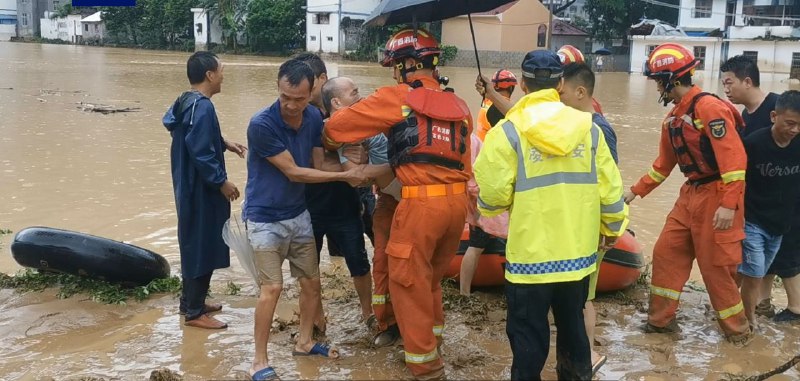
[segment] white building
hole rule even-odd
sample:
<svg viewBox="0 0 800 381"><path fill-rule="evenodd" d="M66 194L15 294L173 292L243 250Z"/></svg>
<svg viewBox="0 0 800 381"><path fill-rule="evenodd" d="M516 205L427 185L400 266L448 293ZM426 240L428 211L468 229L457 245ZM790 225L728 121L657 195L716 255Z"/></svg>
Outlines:
<svg viewBox="0 0 800 381"><path fill-rule="evenodd" d="M106 28L105 23L102 18L103 12L99 11L91 15L81 19L82 29L82 38L85 43L90 44L101 44L105 38Z"/></svg>
<svg viewBox="0 0 800 381"><path fill-rule="evenodd" d="M41 37L44 39L49 39L53 40L57 39L69 42L75 44L81 43L83 27L81 21L83 15L77 14L69 15L65 18L50 19L53 12L47 11L44 14L44 18L40 19Z"/></svg>
<svg viewBox="0 0 800 381"><path fill-rule="evenodd" d="M346 50L355 49L351 43L347 43L347 38L344 28L340 27L340 21L348 18L352 20L365 20L378 5L379 0L340 0L336 1L326 0L307 0L306 11L306 50L315 52L342 53Z"/></svg>
<svg viewBox="0 0 800 381"><path fill-rule="evenodd" d="M702 60L702 71L706 75L718 75L721 63L728 58L742 54L752 57L756 60L762 73L772 73L775 80L782 80L788 78L800 78L800 26L800 15L790 15L798 0L681 0L680 5L678 29L682 30L688 37L673 37L665 39L660 36L631 36L631 72L641 72L645 55L661 42L678 42L694 50L695 55Z"/></svg>
<svg viewBox="0 0 800 381"><path fill-rule="evenodd" d="M195 40L195 51L207 50L209 44L213 43L216 44L222 43L222 29L218 19L211 16L211 15L205 8L191 8L194 18L193 28Z"/></svg>
<svg viewBox="0 0 800 381"><path fill-rule="evenodd" d="M0 0L0 41L8 41L13 37L17 37L17 4L16 0Z"/></svg>

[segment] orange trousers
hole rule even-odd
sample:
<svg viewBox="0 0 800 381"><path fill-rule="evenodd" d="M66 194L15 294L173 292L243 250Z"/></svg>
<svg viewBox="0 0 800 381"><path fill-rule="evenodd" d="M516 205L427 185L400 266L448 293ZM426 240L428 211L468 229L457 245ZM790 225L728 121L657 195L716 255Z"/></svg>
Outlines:
<svg viewBox="0 0 800 381"><path fill-rule="evenodd" d="M447 195L429 197L421 193L412 198L403 198L396 209L387 248L389 271L389 292L391 296L395 314L404 343L406 365L416 378L441 371L443 364L437 349L444 327L441 281L458 248L466 217L468 198L463 185L459 193L448 191Z"/></svg>
<svg viewBox="0 0 800 381"><path fill-rule="evenodd" d="M373 259L373 268L372 273L374 286L372 300L373 309L380 331L384 331L390 326L396 324L389 293L388 266L388 260L386 252L386 248L389 240L391 225L398 202L395 198L378 191L378 197L373 215L374 252Z"/></svg>
<svg viewBox="0 0 800 381"><path fill-rule="evenodd" d="M735 279L738 264L742 262L742 247L741 242L744 238L744 206L743 197L739 200L732 227L726 230L714 230L713 218L722 197L721 182L717 181L697 186L684 184L677 200L654 247L653 254L653 266L648 321L652 326L665 327L675 319L681 292L690 275L694 260L696 259L712 305L718 315L718 322L726 336L745 334L750 330Z"/></svg>

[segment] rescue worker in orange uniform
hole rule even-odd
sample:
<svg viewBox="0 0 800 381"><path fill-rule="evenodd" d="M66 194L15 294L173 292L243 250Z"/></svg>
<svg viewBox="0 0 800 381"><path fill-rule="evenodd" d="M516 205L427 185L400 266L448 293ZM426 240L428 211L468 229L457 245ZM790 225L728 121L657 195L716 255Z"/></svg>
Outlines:
<svg viewBox="0 0 800 381"><path fill-rule="evenodd" d="M484 105L487 101L494 106L504 117L514 104L510 99L510 95L507 97L494 87L488 87L485 85L489 82L488 78L478 75L475 86L477 91L485 97ZM571 45L564 45L556 52L563 66L573 63L585 63L585 58L580 50ZM593 96L592 101L592 105L596 113L603 115L601 104ZM481 123L481 113L478 116L478 123L479 131L483 130ZM482 141L486 133L481 134L478 134ZM493 77L492 82L495 82Z"/></svg>
<svg viewBox="0 0 800 381"><path fill-rule="evenodd" d="M748 344L752 335L735 280L738 265L742 260L742 241L745 237L743 191L747 163L745 150L737 132L743 124L737 111L732 104L702 90L691 82L694 69L699 62L687 48L677 44L667 43L657 47L648 58L646 75L656 81L665 107L670 102L675 104L663 123L658 155L649 173L643 176L624 196L628 204L637 196L644 197L661 184L677 164L687 179L653 249L653 266L649 305L648 321L644 327L645 332L674 332L678 328L675 319L681 293L696 259L719 323L727 339L738 346Z"/></svg>
<svg viewBox="0 0 800 381"><path fill-rule="evenodd" d="M556 52L563 66L573 63L585 63L585 58L581 51L575 47L571 45L564 45ZM592 96L592 105L596 113L603 115L601 104Z"/></svg>
<svg viewBox="0 0 800 381"><path fill-rule="evenodd" d="M485 98L482 103L481 108L476 119L476 129L475 133L478 138L483 141L487 132L498 122L505 117L504 113L500 112L490 99ZM509 101L518 83L516 76L510 70L502 69L496 72L492 77L491 81L495 91Z"/></svg>
<svg viewBox="0 0 800 381"><path fill-rule="evenodd" d="M435 73L441 51L435 38L425 30L405 30L397 33L387 42L382 66L392 67L397 85L384 87L350 107L339 111L327 122L322 141L330 149L345 143L357 142L381 132L388 136L390 164L402 186L402 198L396 209L387 246L389 289L396 319L404 341L406 366L417 379L434 379L444 376L443 364L438 351L444 324L440 282L458 247L465 222L468 199L465 186L471 175L470 151L471 117L467 104L448 89L442 90Z"/></svg>

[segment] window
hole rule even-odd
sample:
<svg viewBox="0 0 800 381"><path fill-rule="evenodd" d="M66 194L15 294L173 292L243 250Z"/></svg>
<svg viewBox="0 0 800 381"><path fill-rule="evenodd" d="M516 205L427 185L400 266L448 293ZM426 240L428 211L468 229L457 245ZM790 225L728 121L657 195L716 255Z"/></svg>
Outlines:
<svg viewBox="0 0 800 381"><path fill-rule="evenodd" d="M796 52L795 51L792 55L792 59L790 73L790 78L800 79L800 53Z"/></svg>
<svg viewBox="0 0 800 381"><path fill-rule="evenodd" d="M313 19L313 24L329 24L330 22L330 13L315 13Z"/></svg>
<svg viewBox="0 0 800 381"><path fill-rule="evenodd" d="M82 25L84 25L84 31L87 32L89 31L89 25L90 24L86 23Z"/></svg>
<svg viewBox="0 0 800 381"><path fill-rule="evenodd" d="M310 37L310 41L316 41L316 37L315 35L311 35Z"/></svg>
<svg viewBox="0 0 800 381"><path fill-rule="evenodd" d="M540 47L545 47L546 45L547 33L547 26L545 25L541 25L538 27L537 40L537 46Z"/></svg>
<svg viewBox="0 0 800 381"><path fill-rule="evenodd" d="M94 24L94 30L95 32L99 32L99 24Z"/></svg>
<svg viewBox="0 0 800 381"><path fill-rule="evenodd" d="M333 41L333 37L331 36L327 36L327 41L331 42Z"/></svg>
<svg viewBox="0 0 800 381"><path fill-rule="evenodd" d="M758 61L758 52L756 51L743 51L742 55L745 57L750 59L757 63Z"/></svg>
<svg viewBox="0 0 800 381"><path fill-rule="evenodd" d="M658 46L656 45L648 45L646 48L646 54L648 58L649 58L651 54L655 49Z"/></svg>
<svg viewBox="0 0 800 381"><path fill-rule="evenodd" d="M28 14L26 13L22 13L22 25L24 26L28 26Z"/></svg>
<svg viewBox="0 0 800 381"><path fill-rule="evenodd" d="M706 47L704 46L695 46L694 48L694 52L695 58L699 60L699 63L697 67L697 70L704 70L705 61L706 55Z"/></svg>
<svg viewBox="0 0 800 381"><path fill-rule="evenodd" d="M713 5L713 0L695 0L694 18L710 18L712 13Z"/></svg>

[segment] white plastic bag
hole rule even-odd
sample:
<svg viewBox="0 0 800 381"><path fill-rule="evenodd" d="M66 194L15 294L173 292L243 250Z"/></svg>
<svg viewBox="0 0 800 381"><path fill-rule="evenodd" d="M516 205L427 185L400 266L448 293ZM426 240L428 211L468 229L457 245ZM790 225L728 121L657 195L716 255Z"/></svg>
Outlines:
<svg viewBox="0 0 800 381"><path fill-rule="evenodd" d="M241 266L253 279L258 285L256 267L254 261L254 251L250 243L247 233L245 222L241 221L233 214L226 222L222 230L222 237L224 241L236 254Z"/></svg>

